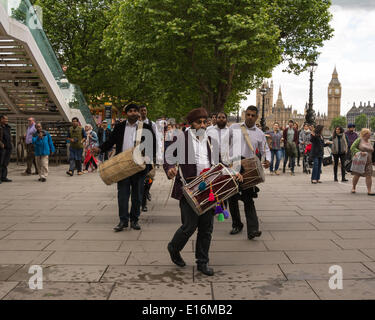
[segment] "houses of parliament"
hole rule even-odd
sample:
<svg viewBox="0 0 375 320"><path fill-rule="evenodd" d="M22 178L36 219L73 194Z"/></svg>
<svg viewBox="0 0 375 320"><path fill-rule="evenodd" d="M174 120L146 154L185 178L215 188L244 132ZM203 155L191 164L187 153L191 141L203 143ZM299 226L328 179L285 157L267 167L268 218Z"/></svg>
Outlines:
<svg viewBox="0 0 375 320"><path fill-rule="evenodd" d="M256 92L256 105L259 111L259 120L260 122L263 102L263 98L260 90L264 87L267 91L264 98L265 100L264 104L266 125L271 129L274 122L278 122L281 127L285 127L288 126L288 121L291 120L298 123L299 127L301 128L305 121L306 112L308 108L308 104L305 105L304 114L300 114L290 106L285 106L282 95L281 87L280 85L276 102L274 104L274 87L272 79L271 82L265 81L260 89L259 87ZM328 93L328 114L321 114L318 112L315 120L316 124L324 125L325 129L329 129L332 120L340 115L341 109L341 85L338 79L338 74L335 66L332 76L332 78L328 86L327 95ZM243 121L244 119L244 113L243 115Z"/></svg>

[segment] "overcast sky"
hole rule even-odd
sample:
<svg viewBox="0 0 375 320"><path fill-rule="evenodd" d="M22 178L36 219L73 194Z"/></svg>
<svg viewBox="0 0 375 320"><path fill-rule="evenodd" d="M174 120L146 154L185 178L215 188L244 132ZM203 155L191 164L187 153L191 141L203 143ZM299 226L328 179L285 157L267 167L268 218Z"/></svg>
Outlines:
<svg viewBox="0 0 375 320"><path fill-rule="evenodd" d="M332 25L335 30L333 38L325 43L318 61L318 68L314 76L314 109L323 113L327 113L328 101L327 90L335 65L336 65L342 87L341 114L346 115L355 100L357 107L361 101L374 105L375 99L375 0L333 0L333 5L330 10L333 15ZM302 114L305 105L308 100L309 90L309 76L307 72L297 76L281 72L282 67L278 67L273 71L274 89L274 102L276 102L279 85L281 85L285 106L291 105ZM241 105L243 108L255 103L256 99L254 90L246 101L242 101Z"/></svg>

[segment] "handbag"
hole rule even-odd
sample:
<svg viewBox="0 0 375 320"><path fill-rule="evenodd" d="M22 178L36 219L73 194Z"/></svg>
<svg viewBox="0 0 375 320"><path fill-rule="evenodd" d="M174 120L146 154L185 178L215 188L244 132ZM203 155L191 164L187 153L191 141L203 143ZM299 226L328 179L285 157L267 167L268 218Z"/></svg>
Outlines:
<svg viewBox="0 0 375 320"><path fill-rule="evenodd" d="M352 160L345 160L344 166L345 170L347 173L351 173L352 172L351 169L352 164Z"/></svg>
<svg viewBox="0 0 375 320"><path fill-rule="evenodd" d="M364 156L361 155L361 152L357 152L353 158L352 161L351 171L355 173L362 174L364 174L368 156L367 154Z"/></svg>

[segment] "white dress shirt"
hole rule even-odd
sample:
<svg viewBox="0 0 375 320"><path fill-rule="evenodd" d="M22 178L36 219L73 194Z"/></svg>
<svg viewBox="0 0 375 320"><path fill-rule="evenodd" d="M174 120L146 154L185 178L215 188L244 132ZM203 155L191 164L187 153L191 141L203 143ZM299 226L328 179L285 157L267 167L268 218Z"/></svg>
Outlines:
<svg viewBox="0 0 375 320"><path fill-rule="evenodd" d="M226 165L229 165L230 161L229 153L231 140L230 137L230 131L229 127L226 126L225 128L221 129L216 125L215 126L211 126L210 129L207 129L207 135L216 140L219 147L222 162Z"/></svg>
<svg viewBox="0 0 375 320"><path fill-rule="evenodd" d="M139 121L138 123L138 121L134 124L132 125L126 120L125 132L123 141L123 145L122 150L123 152L134 147L135 146L136 134Z"/></svg>
<svg viewBox="0 0 375 320"><path fill-rule="evenodd" d="M245 123L235 124L231 125L230 129L233 135L233 142L231 150L231 157L232 161L237 161L241 159L241 156L245 158L251 158L256 156L252 151L248 145L244 136L242 132L241 126L244 125L250 138L251 144L256 152L257 148L258 151L265 160L270 161L271 159L271 154L265 135L262 130L261 130L255 126L248 128Z"/></svg>
<svg viewBox="0 0 375 320"><path fill-rule="evenodd" d="M197 174L195 175L199 176L201 171L207 168L211 167L208 155L207 144L208 139L207 132L204 135L201 139L198 139L195 134L195 130L189 130L189 132L192 138L192 141L195 154L195 163L197 167Z"/></svg>

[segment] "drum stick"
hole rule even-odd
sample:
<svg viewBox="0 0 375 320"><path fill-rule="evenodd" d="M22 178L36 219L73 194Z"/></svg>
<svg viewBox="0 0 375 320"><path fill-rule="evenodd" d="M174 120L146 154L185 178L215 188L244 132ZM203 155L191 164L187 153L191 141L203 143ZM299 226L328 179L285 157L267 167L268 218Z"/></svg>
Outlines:
<svg viewBox="0 0 375 320"><path fill-rule="evenodd" d="M164 209L166 207L172 192L175 181L177 174L172 180L172 181L169 192L167 196L167 198L164 205ZM177 173L179 169L179 164L177 162Z"/></svg>

